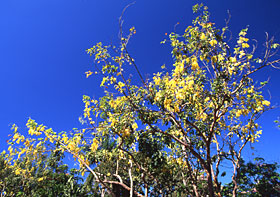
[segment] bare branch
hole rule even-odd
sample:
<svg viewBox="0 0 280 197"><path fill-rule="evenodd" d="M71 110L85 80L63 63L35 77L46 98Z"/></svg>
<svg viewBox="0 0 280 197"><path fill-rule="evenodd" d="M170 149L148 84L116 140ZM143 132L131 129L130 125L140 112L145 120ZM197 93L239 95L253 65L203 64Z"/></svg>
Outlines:
<svg viewBox="0 0 280 197"><path fill-rule="evenodd" d="M129 4L124 8L120 17L119 18L119 37L120 39L124 36L121 35L123 34L122 30L123 20L122 20L124 13L126 10L128 8L136 3L136 1L133 2Z"/></svg>

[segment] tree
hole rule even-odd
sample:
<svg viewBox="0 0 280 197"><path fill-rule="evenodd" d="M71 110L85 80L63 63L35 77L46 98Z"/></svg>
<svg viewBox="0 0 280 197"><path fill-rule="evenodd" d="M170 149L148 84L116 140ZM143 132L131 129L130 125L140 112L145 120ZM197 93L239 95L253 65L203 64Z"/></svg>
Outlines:
<svg viewBox="0 0 280 197"><path fill-rule="evenodd" d="M192 26L188 26L183 34L171 33L168 40L161 42L171 44L174 61L174 68L170 71L163 66L161 73L155 73L152 79L144 79L135 61L131 56L128 49L128 42L136 32L134 27L130 28L128 36L124 36L122 29L122 22L120 18L120 47L98 43L87 51L89 55L93 57L97 68L96 73L104 76L100 86L104 88L104 96L96 100L86 96L82 97L85 105L84 117L80 119L85 128L71 132L56 132L41 125L30 119L27 124L31 137L24 137L14 128L13 140L23 145L22 150L27 148L42 147L47 149L47 144L52 143L56 144L55 151L70 152L80 164L80 172L88 174L84 187L90 188L96 195L127 196L163 196L168 195L221 196L223 188L219 179L222 163L230 161L233 165L232 182L232 195L236 197L239 186L238 179L242 162L242 151L247 144L256 142L262 133L257 120L263 112L271 108L269 101L265 100L260 90L264 84L259 86L255 84L251 76L265 67L275 67L280 60L274 58L279 46L273 39L266 39L264 57L257 58L254 53L256 48L246 36L248 29L243 29L239 34L238 40L234 48L227 40L228 29L227 25L219 31L210 20L207 7L202 5L195 5L193 9L197 16ZM17 161L11 156L19 154L26 154L15 150L10 146L7 162L11 165ZM133 74L138 76L141 84L133 83ZM129 66L135 68L135 73L130 73L125 72ZM86 77L90 76L95 72L91 71L86 72ZM32 140L32 146L27 145Z"/></svg>
<svg viewBox="0 0 280 197"><path fill-rule="evenodd" d="M69 170L67 165L62 163L62 159L63 155L61 152L52 150L47 150L51 153L44 152L43 154L43 149L38 147L37 149L33 149L35 152L35 154L26 150L27 154L22 156L17 152L17 158L12 166L7 162L8 158L1 155L0 158L0 192L1 196L80 196L88 196L88 191L78 182L81 182L81 178L77 175L80 174L74 169Z"/></svg>
<svg viewBox="0 0 280 197"><path fill-rule="evenodd" d="M238 193L238 197L243 195L248 196L248 195L253 196L279 196L280 192L280 176L277 170L279 167L277 163L266 163L263 158L255 158L255 163L249 162L245 164L244 160L241 161L240 167L239 172L240 170L239 176L237 180L239 186ZM228 196L232 193L233 184L232 182L225 186L223 195Z"/></svg>

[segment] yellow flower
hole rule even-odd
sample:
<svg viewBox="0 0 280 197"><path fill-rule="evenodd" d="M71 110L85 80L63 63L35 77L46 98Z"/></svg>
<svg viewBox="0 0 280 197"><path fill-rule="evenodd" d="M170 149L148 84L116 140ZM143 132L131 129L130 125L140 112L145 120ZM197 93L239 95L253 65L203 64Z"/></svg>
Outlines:
<svg viewBox="0 0 280 197"><path fill-rule="evenodd" d="M183 162L182 158L178 158L177 161L178 164L181 165L183 164Z"/></svg>
<svg viewBox="0 0 280 197"><path fill-rule="evenodd" d="M17 175L21 174L21 172L19 168L17 168L15 172L16 176Z"/></svg>
<svg viewBox="0 0 280 197"><path fill-rule="evenodd" d="M235 68L233 67L228 67L228 71L230 75L232 75Z"/></svg>
<svg viewBox="0 0 280 197"><path fill-rule="evenodd" d="M233 63L237 62L236 61L236 58L234 57L230 57L230 61Z"/></svg>
<svg viewBox="0 0 280 197"><path fill-rule="evenodd" d="M257 113L258 112L260 111L263 110L263 108L259 106L256 108Z"/></svg>
<svg viewBox="0 0 280 197"><path fill-rule="evenodd" d="M165 98L164 102L164 106L166 106L170 104L171 103L171 99L169 99Z"/></svg>
<svg viewBox="0 0 280 197"><path fill-rule="evenodd" d="M206 120L207 116L207 114L205 113L203 113L200 118L204 121Z"/></svg>
<svg viewBox="0 0 280 197"><path fill-rule="evenodd" d="M168 85L173 89L176 87L176 82L173 78L172 80L170 80Z"/></svg>
<svg viewBox="0 0 280 197"><path fill-rule="evenodd" d="M239 58L241 58L246 55L244 51L242 51L244 50L240 51Z"/></svg>
<svg viewBox="0 0 280 197"><path fill-rule="evenodd" d="M237 110L236 115L237 118L241 116L242 114L242 110Z"/></svg>
<svg viewBox="0 0 280 197"><path fill-rule="evenodd" d="M209 108L214 108L215 106L216 105L212 102L209 103Z"/></svg>
<svg viewBox="0 0 280 197"><path fill-rule="evenodd" d="M170 99L165 98L164 103L164 107L169 111L173 111L171 107L171 104L172 100Z"/></svg>
<svg viewBox="0 0 280 197"><path fill-rule="evenodd" d="M130 136L130 130L131 129L127 128L125 130L124 128L123 135L125 137Z"/></svg>
<svg viewBox="0 0 280 197"><path fill-rule="evenodd" d="M87 71L86 73L85 71L86 77L87 78L94 73L91 71Z"/></svg>
<svg viewBox="0 0 280 197"><path fill-rule="evenodd" d="M189 82L188 80L188 83L186 87L190 88L189 89L193 88L194 82L194 80L190 80Z"/></svg>
<svg viewBox="0 0 280 197"><path fill-rule="evenodd" d="M16 143L19 144L21 140L20 138L18 139L17 139Z"/></svg>
<svg viewBox="0 0 280 197"><path fill-rule="evenodd" d="M157 76L153 77L155 84L155 85L159 85L161 81L161 78L159 77L155 77Z"/></svg>
<svg viewBox="0 0 280 197"><path fill-rule="evenodd" d="M155 101L159 101L161 98L161 92L159 92L161 91L157 92L154 99Z"/></svg>
<svg viewBox="0 0 280 197"><path fill-rule="evenodd" d="M98 142L99 144L98 140L94 139L93 140L92 144L90 148L94 153L96 151L98 147Z"/></svg>
<svg viewBox="0 0 280 197"><path fill-rule="evenodd" d="M70 150L70 151L74 151L76 147L76 146L74 142L70 142L67 146Z"/></svg>
<svg viewBox="0 0 280 197"><path fill-rule="evenodd" d="M200 39L202 40L206 39L206 37L204 33L201 33Z"/></svg>
<svg viewBox="0 0 280 197"><path fill-rule="evenodd" d="M135 124L132 124L132 127L135 131L138 127L137 123L133 123Z"/></svg>
<svg viewBox="0 0 280 197"><path fill-rule="evenodd" d="M178 104L176 103L174 106L174 112L180 112L180 109Z"/></svg>
<svg viewBox="0 0 280 197"><path fill-rule="evenodd" d="M269 106L270 104L270 102L266 100L262 101L262 104L266 106Z"/></svg>
<svg viewBox="0 0 280 197"><path fill-rule="evenodd" d="M12 146L10 146L9 145L8 150L10 153L14 151L13 150Z"/></svg>
<svg viewBox="0 0 280 197"><path fill-rule="evenodd" d="M175 95L177 100L183 100L184 98L184 96L182 92L179 92Z"/></svg>
<svg viewBox="0 0 280 197"><path fill-rule="evenodd" d="M252 87L248 89L248 93L250 93L250 94L254 92L254 86L250 86Z"/></svg>
<svg viewBox="0 0 280 197"><path fill-rule="evenodd" d="M33 129L29 129L28 133L32 136L32 134L33 136L35 131Z"/></svg>
<svg viewBox="0 0 280 197"><path fill-rule="evenodd" d="M115 77L111 77L110 80L111 80L111 84L115 83L117 79Z"/></svg>
<svg viewBox="0 0 280 197"><path fill-rule="evenodd" d="M223 55L219 54L218 57L218 61L223 61L224 59Z"/></svg>
<svg viewBox="0 0 280 197"><path fill-rule="evenodd" d="M122 82L118 82L118 83L115 87L118 91L119 89L119 93L120 91L122 94L123 90L122 88L126 85Z"/></svg>
<svg viewBox="0 0 280 197"><path fill-rule="evenodd" d="M192 68L191 66L192 70L195 70L199 68L199 66L197 62L198 61L193 61L192 64Z"/></svg>
<svg viewBox="0 0 280 197"><path fill-rule="evenodd" d="M38 182L40 182L44 180L44 178L42 177L38 179Z"/></svg>
<svg viewBox="0 0 280 197"><path fill-rule="evenodd" d="M249 45L246 43L242 43L242 48L249 48Z"/></svg>
<svg viewBox="0 0 280 197"><path fill-rule="evenodd" d="M42 134L42 132L34 132L35 135L38 136Z"/></svg>
<svg viewBox="0 0 280 197"><path fill-rule="evenodd" d="M18 158L20 158L22 154L24 154L26 151L26 149L22 149L21 152L18 153Z"/></svg>
<svg viewBox="0 0 280 197"><path fill-rule="evenodd" d="M120 88L121 88L125 86L125 84L121 82L118 82L119 89Z"/></svg>
<svg viewBox="0 0 280 197"><path fill-rule="evenodd" d="M174 71L175 75L177 75L183 72L184 70L184 64L185 63L181 62L174 65L176 66Z"/></svg>
<svg viewBox="0 0 280 197"><path fill-rule="evenodd" d="M239 34L239 36L246 36L247 32L245 31L241 31Z"/></svg>
<svg viewBox="0 0 280 197"><path fill-rule="evenodd" d="M240 37L239 40L246 42L250 39L244 37Z"/></svg>
<svg viewBox="0 0 280 197"><path fill-rule="evenodd" d="M17 140L16 139L20 138L20 135L18 133L14 133L16 134L13 136L13 139Z"/></svg>
<svg viewBox="0 0 280 197"><path fill-rule="evenodd" d="M28 140L26 140L24 144L25 146L29 146L30 145L30 141Z"/></svg>
<svg viewBox="0 0 280 197"><path fill-rule="evenodd" d="M64 143L67 143L68 141L68 137L66 136L65 135L62 139Z"/></svg>
<svg viewBox="0 0 280 197"><path fill-rule="evenodd" d="M212 40L209 42L211 46L215 46L217 43L217 41L216 40Z"/></svg>
<svg viewBox="0 0 280 197"><path fill-rule="evenodd" d="M211 59L212 62L216 63L217 61L217 57L216 56L212 56Z"/></svg>

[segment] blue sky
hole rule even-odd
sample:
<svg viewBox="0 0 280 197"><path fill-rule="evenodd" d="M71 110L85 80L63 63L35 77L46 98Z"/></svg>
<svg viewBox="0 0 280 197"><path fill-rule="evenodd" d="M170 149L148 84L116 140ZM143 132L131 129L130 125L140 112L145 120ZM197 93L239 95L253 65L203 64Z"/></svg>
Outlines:
<svg viewBox="0 0 280 197"><path fill-rule="evenodd" d="M132 1L123 0L0 0L0 63L1 67L0 78L0 148L4 148L10 132L10 127L14 122L23 130L29 117L58 131L81 127L78 119L83 109L82 96L86 94L97 98L102 96L102 91L99 87L99 77L93 76L87 80L84 73L92 68L93 63L91 58L84 51L100 41L106 43L117 42L118 28L118 18L121 14L123 8ZM130 43L129 48L143 74L147 73L151 77L153 72L159 72L161 64L166 64L169 69L172 65L169 46L159 44L165 37L165 33L173 32L175 23L180 22L176 29L178 33L183 32L186 26L190 25L193 18L191 6L198 2L203 2L208 6L211 13L211 19L218 27L222 27L227 16L227 9L231 14L231 20L229 26L233 35L232 43L236 41L237 34L239 30L249 25L249 31L248 36L259 41L259 48L258 53L262 54L262 46L266 31L280 42L280 4L279 0L215 0L211 1L173 0L138 0L135 5L131 6L124 15L124 29L128 30L132 25L136 27L137 33ZM260 119L260 123L263 127L263 135L256 147L255 155L262 156L270 162L275 161L280 162L280 142L280 132L273 122L280 114L280 109L275 109L267 113ZM259 81L263 81L271 77L270 83L264 93L266 97L274 105L280 104L280 92L278 87L280 83L279 70L266 69L254 77ZM250 150L244 154L249 158L253 158Z"/></svg>

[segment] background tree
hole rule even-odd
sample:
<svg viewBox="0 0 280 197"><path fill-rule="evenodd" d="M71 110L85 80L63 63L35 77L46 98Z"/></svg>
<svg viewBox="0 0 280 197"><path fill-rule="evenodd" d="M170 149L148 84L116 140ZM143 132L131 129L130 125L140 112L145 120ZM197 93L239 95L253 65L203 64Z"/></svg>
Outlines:
<svg viewBox="0 0 280 197"><path fill-rule="evenodd" d="M63 163L63 159L64 155L61 151L57 151L49 147L47 151L44 151L45 147L38 144L36 148L32 147L31 141L27 140L24 142L25 146L15 150L9 149L11 154L4 155L2 154L0 158L0 192L1 196L87 196L91 193L85 189L82 184L82 180L79 175L79 172L74 168L69 170L68 165ZM21 135L16 138L17 134L12 140L16 143L21 143L16 140L24 140ZM12 163L7 162L15 156Z"/></svg>
<svg viewBox="0 0 280 197"><path fill-rule="evenodd" d="M247 144L256 142L262 132L257 120L264 111L270 109L270 102L265 100L260 90L262 85L258 86L250 76L255 73L269 66L275 67L280 60L275 58L279 45L272 39L267 39L265 46L265 53L263 57L256 58L254 53L256 48L246 36L248 29L241 30L235 47L227 41L228 26L218 30L209 19L208 7L201 5L196 5L193 9L198 16L193 22L193 26L188 26L183 34L171 33L168 40L162 42L171 44L174 61L173 70L169 71L163 65L161 73L155 73L152 79L144 79L135 61L131 56L128 49L128 42L136 32L133 26L126 37L122 33L122 21L120 17L120 47L98 43L87 51L94 59L96 66L96 73L104 76L100 86L104 88L105 95L97 100L85 95L83 99L85 105L84 116L80 121L85 125L84 129L58 133L41 125L30 119L27 124L31 137L27 138L19 134L15 127L13 140L19 143L23 143L26 149L33 154L37 147L47 150L47 143L55 143L55 151L70 152L80 164L80 173L90 174L84 185L97 195L159 196L170 195L221 196L223 189L219 180L221 164L231 162L233 166L232 181L232 195L236 197L239 186L238 179L242 162L242 152ZM13 156L23 153L11 146L7 158L7 164L12 165L18 161ZM94 71L87 71L86 76L92 75ZM131 71L132 66L136 71ZM32 142L31 146L26 142ZM139 76L136 81L135 75Z"/></svg>
<svg viewBox="0 0 280 197"><path fill-rule="evenodd" d="M248 196L280 196L280 176L277 170L280 166L276 163L269 163L265 162L263 158L255 158L254 163L250 162L246 163L243 159L241 162L239 172L239 176L237 180L239 187L238 192L238 196L243 196L241 195ZM224 187L223 195L230 196L232 192L233 187L233 183L231 182Z"/></svg>

